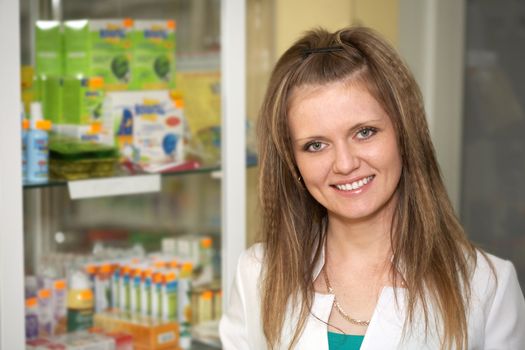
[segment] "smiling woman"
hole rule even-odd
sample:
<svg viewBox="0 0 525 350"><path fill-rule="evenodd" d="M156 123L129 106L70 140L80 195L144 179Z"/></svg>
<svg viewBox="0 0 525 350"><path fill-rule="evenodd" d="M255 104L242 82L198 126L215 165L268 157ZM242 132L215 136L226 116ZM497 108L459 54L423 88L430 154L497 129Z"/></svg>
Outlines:
<svg viewBox="0 0 525 350"><path fill-rule="evenodd" d="M429 133L419 89L411 74L397 54L383 39L367 28L355 27L331 33L321 29L307 33L283 54L274 69L259 118L260 165L260 194L263 216L260 241L241 256L229 306L221 321L220 332L224 349L458 349L525 349L525 303L512 263L482 252L469 241L455 215L443 184Z"/></svg>
<svg viewBox="0 0 525 350"><path fill-rule="evenodd" d="M379 224L383 227L388 227L389 223L380 221L391 220L396 203L394 193L400 178L402 163L394 129L389 117L363 84L354 83L350 82L334 82L320 87L304 86L293 89L288 115L290 132L294 146L293 151L297 167L310 194L327 210L328 222L334 226L338 220L366 221L370 227Z"/></svg>

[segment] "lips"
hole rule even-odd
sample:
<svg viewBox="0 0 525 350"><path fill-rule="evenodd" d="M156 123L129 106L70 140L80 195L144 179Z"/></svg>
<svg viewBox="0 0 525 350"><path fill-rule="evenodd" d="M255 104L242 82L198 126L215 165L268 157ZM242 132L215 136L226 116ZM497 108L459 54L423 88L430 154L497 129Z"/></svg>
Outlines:
<svg viewBox="0 0 525 350"><path fill-rule="evenodd" d="M375 175L371 175L352 182L334 185L331 185L341 191L349 191L356 190L361 188L370 182L374 179Z"/></svg>

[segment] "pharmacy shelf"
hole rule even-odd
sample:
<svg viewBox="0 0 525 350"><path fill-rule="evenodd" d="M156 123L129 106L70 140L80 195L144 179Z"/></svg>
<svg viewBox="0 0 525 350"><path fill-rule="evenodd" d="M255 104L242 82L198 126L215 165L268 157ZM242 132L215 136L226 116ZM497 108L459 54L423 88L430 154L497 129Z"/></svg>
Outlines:
<svg viewBox="0 0 525 350"><path fill-rule="evenodd" d="M143 179L147 177L162 177L160 178L200 174L204 174L209 173L212 178L222 178L222 170L220 166L201 166L197 163L193 162L189 162L172 171L166 171L158 173L148 173L141 171L133 171L133 172L121 170L116 172L114 176L110 177L103 177L84 179L72 180L50 179L49 181L40 183L32 183L24 182L23 185L24 190L52 187L70 187L71 185L80 186L87 184L93 181L104 182L131 182L129 183L137 182L139 178ZM252 168L257 166L257 159L254 157L248 157L246 163L246 168ZM126 193L116 193L116 195L121 194L128 194Z"/></svg>
<svg viewBox="0 0 525 350"><path fill-rule="evenodd" d="M126 179L139 176L155 175L165 177L189 175L195 174L212 173L222 170L220 166L206 166L200 167L197 163L193 163L174 171L167 171L159 173L148 173L141 171L132 171L122 170L116 171L114 176L74 180L64 180L51 178L49 181L41 183L30 183L24 182L23 185L24 189L40 188L62 186L68 186L69 183L98 179Z"/></svg>

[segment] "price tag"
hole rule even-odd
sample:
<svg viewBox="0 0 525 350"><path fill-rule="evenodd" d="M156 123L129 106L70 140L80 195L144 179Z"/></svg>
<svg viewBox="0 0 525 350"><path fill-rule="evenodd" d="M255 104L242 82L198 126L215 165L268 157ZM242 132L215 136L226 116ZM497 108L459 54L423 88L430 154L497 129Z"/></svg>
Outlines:
<svg viewBox="0 0 525 350"><path fill-rule="evenodd" d="M68 182L68 187L71 200L72 199L78 199L93 198L109 196L127 195L144 193L159 192L161 188L161 179L160 175L157 174L153 175L143 175L122 177L82 180L72 181Z"/></svg>

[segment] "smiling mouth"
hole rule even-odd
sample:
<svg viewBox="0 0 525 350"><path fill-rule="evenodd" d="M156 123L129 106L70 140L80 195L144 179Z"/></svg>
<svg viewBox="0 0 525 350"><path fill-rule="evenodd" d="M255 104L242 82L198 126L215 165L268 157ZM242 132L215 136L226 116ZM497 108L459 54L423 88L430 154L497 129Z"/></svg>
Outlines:
<svg viewBox="0 0 525 350"><path fill-rule="evenodd" d="M335 187L339 190L346 191L356 190L362 187L372 181L375 176L376 175L371 175L360 180L352 182L352 183L345 184L333 185Z"/></svg>

